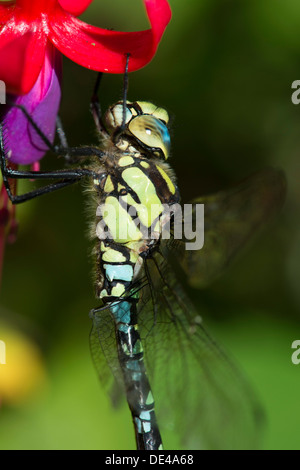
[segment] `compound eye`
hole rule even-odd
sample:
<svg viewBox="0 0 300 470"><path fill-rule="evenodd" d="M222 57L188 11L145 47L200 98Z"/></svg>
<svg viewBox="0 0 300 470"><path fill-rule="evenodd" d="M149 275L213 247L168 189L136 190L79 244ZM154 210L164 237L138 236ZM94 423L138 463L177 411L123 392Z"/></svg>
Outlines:
<svg viewBox="0 0 300 470"><path fill-rule="evenodd" d="M121 126L123 122L123 103L121 102L109 108L107 112L105 113L104 120L105 123L108 128L113 130ZM127 124L130 120L132 118L132 114L130 110L126 106L125 111L125 124ZM130 105L130 102L126 102L129 103Z"/></svg>
<svg viewBox="0 0 300 470"><path fill-rule="evenodd" d="M167 128L165 124L158 119L150 115L142 115L134 118L129 122L128 127L129 131L143 144L153 149L157 149L161 150L163 154L165 159L167 159L169 154L170 146L170 136Z"/></svg>

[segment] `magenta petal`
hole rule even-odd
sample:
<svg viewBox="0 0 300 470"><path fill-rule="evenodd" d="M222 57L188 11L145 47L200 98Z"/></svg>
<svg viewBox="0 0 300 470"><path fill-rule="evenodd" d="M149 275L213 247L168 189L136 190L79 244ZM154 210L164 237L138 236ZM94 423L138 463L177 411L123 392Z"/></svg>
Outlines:
<svg viewBox="0 0 300 470"><path fill-rule="evenodd" d="M61 78L61 54L50 44L48 44L47 50L43 67L35 84L28 94L21 96L10 95L10 98L16 103L24 106L38 126L52 143L55 136L56 117L58 112L61 94L60 84ZM46 145L33 128L26 117L21 110L11 107L4 117L4 132L5 148L7 157L12 163L24 165L31 164L41 159L48 149Z"/></svg>

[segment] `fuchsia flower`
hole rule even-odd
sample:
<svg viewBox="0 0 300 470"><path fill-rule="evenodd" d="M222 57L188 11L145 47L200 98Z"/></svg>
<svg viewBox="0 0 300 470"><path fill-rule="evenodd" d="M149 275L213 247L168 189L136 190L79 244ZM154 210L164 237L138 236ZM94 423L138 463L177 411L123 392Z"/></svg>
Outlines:
<svg viewBox="0 0 300 470"><path fill-rule="evenodd" d="M129 71L137 70L147 64L155 54L159 42L171 15L170 9L167 0L144 0L145 7L151 24L151 29L145 31L131 32L120 32L104 29L86 24L74 16L82 13L92 1L84 0L17 0L13 2L0 2L0 23L2 27L0 34L0 77L6 84L10 91L16 94L24 94L29 92L35 83L42 68L47 48L50 43L70 59L87 68L108 73L123 73L125 63L124 54L130 53Z"/></svg>
<svg viewBox="0 0 300 470"><path fill-rule="evenodd" d="M80 65L93 70L109 73L124 73L126 59L125 54L130 53L129 68L130 72L145 66L153 57L166 27L171 17L171 12L167 0L143 0L150 23L151 28L145 31L129 32L112 31L87 24L77 18L89 5L92 0L26 0L0 1L0 80L4 81L11 100L25 107L39 127L53 143L55 132L55 123L60 101L61 63L61 53ZM47 150L45 144L33 129L20 109L6 107L3 120L3 108L2 115L7 156L12 164L35 164L34 169ZM11 228L15 226L12 217L14 213L2 187L0 195L0 261L3 254L1 246L8 219Z"/></svg>
<svg viewBox="0 0 300 470"><path fill-rule="evenodd" d="M91 2L90 0L17 0L13 2L0 2L0 51L0 79L4 81L8 91L18 96L17 103L25 106L39 126L46 134L50 140L54 140L55 120L60 100L59 84L60 80L59 51L82 66L95 70L110 73L123 73L125 66L125 54L130 52L129 71L141 68L151 60L156 51L159 42L171 15L167 0L144 0L151 26L150 30L134 32L120 32L108 30L86 24L74 16L83 12ZM40 138L35 133L22 113L15 109L8 117L5 123L8 130L7 137L11 163L29 164L38 160L42 157L46 149ZM21 96L29 93L26 99Z"/></svg>

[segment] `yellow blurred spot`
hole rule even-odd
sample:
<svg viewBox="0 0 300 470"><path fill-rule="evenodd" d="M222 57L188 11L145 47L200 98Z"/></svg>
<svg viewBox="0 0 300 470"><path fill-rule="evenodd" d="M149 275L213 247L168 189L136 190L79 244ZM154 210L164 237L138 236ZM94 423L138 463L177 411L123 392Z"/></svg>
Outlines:
<svg viewBox="0 0 300 470"><path fill-rule="evenodd" d="M1 353L2 359L0 357L0 402L7 404L19 404L26 401L46 384L46 378L45 369L39 349L31 340L21 333L0 324Z"/></svg>

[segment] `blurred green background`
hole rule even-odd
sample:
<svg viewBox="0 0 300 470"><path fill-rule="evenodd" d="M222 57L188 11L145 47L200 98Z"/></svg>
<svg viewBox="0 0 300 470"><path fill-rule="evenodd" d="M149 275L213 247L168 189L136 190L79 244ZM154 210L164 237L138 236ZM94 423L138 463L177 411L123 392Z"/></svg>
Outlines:
<svg viewBox="0 0 300 470"><path fill-rule="evenodd" d="M269 165L284 168L288 182L288 195L284 209L247 251L214 285L204 291L190 292L194 302L214 335L239 363L259 396L267 415L267 425L262 446L266 449L300 449L299 422L300 365L293 365L291 343L300 337L300 224L299 217L300 195L300 107L291 103L292 82L300 78L300 5L298 0L188 0L170 0L174 16L154 59L147 67L130 75L129 99L150 100L169 110L172 117L172 162L184 200L221 189L257 170ZM7 362L10 356L9 346L14 342L20 347L16 361L25 381L31 380L33 385L24 391L17 377L10 377L15 396L0 391L0 449L135 449L130 417L126 407L115 411L99 384L90 358L88 340L90 325L88 311L95 306L86 228L85 199L79 185L30 202L18 208L20 227L18 241L6 251L1 294L0 339L7 342ZM96 138L89 110L89 101L96 74L65 60L61 117L71 145L95 143ZM99 26L123 30L146 29L147 24L141 0L101 2L95 0L81 19ZM122 76L104 76L100 99L104 109L122 96ZM58 167L52 156L43 160L43 169Z"/></svg>

